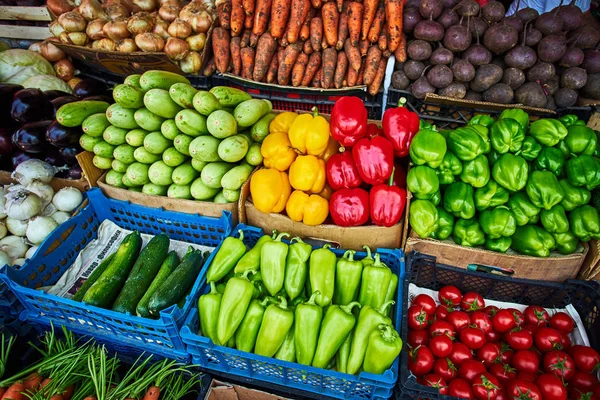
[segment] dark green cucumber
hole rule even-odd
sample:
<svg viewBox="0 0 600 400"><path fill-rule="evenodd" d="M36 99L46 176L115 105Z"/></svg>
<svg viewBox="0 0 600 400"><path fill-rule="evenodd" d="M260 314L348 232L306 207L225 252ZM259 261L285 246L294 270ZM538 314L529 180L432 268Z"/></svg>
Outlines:
<svg viewBox="0 0 600 400"><path fill-rule="evenodd" d="M111 306L116 298L119 294L137 258L142 245L142 240L139 232L135 231L125 237L118 248L112 261L96 282L92 284L83 298L84 302L91 305L106 308Z"/></svg>
<svg viewBox="0 0 600 400"><path fill-rule="evenodd" d="M180 263L179 257L175 251L171 251L163 262L158 273L140 301L137 305L136 309L137 315L146 318L150 317L150 314L148 310L148 304L152 295L165 281L168 277Z"/></svg>
<svg viewBox="0 0 600 400"><path fill-rule="evenodd" d="M181 298L185 296L190 287L192 287L201 270L208 253L204 254L200 250L196 250L185 256L181 263L171 274L161 287L157 289L155 293L151 296L148 306L151 316L155 318L159 316L160 311L165 309L172 305L177 304Z"/></svg>
<svg viewBox="0 0 600 400"><path fill-rule="evenodd" d="M100 264L92 273L83 285L79 289L75 294L72 299L75 301L81 301L89 289L98 279L115 257L115 252L104 259Z"/></svg>
<svg viewBox="0 0 600 400"><path fill-rule="evenodd" d="M157 274L163 262L167 256L169 247L169 237L164 234L159 234L152 238L141 252L119 295L113 305L112 310L119 312L128 313L135 315L137 305Z"/></svg>

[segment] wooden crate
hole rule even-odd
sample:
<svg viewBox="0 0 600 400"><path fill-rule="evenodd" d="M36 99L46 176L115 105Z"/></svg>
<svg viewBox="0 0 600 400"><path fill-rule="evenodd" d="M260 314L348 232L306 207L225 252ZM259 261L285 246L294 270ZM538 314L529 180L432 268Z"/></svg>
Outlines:
<svg viewBox="0 0 600 400"><path fill-rule="evenodd" d="M0 38L21 39L42 40L52 36L48 26L20 26L7 24L6 21L20 21L43 22L49 22L53 19L45 6L34 7L16 6L0 6Z"/></svg>

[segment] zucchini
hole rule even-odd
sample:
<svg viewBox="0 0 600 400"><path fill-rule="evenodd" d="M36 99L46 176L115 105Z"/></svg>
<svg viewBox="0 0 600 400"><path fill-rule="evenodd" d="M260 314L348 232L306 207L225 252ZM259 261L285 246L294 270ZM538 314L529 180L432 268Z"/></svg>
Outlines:
<svg viewBox="0 0 600 400"><path fill-rule="evenodd" d="M217 86L210 89L210 93L212 93L223 107L235 107L244 101L252 99L251 95L241 90L224 86Z"/></svg>
<svg viewBox="0 0 600 400"><path fill-rule="evenodd" d="M175 117L180 110L183 108L172 100L167 90L159 89L152 89L144 94L144 104L147 109L153 113L163 118L169 119Z"/></svg>
<svg viewBox="0 0 600 400"><path fill-rule="evenodd" d="M159 234L152 238L141 252L122 290L113 305L112 310L119 312L128 313L135 315L137 305L152 282L163 262L167 256L169 247L169 237L164 234Z"/></svg>
<svg viewBox="0 0 600 400"><path fill-rule="evenodd" d="M82 129L84 133L90 136L95 137L102 137L104 130L111 124L106 117L105 112L101 113L94 114L86 118L82 123Z"/></svg>
<svg viewBox="0 0 600 400"><path fill-rule="evenodd" d="M76 127L81 125L85 119L94 114L107 112L106 111L110 105L106 102L102 101L85 100L77 102L67 103L59 108L56 113L56 120L62 125L68 127Z"/></svg>
<svg viewBox="0 0 600 400"><path fill-rule="evenodd" d="M140 82L141 75L139 74L134 74L130 75L124 79L124 84L136 87L136 88L141 89Z"/></svg>
<svg viewBox="0 0 600 400"><path fill-rule="evenodd" d="M125 108L129 108L136 109L143 107L143 101L144 91L136 87L125 84L120 84L115 86L113 90L113 100L120 105Z"/></svg>
<svg viewBox="0 0 600 400"><path fill-rule="evenodd" d="M118 248L112 261L100 276L97 281L93 283L84 296L83 301L88 304L99 307L106 308L111 306L121 290L136 260L142 244L142 240L139 232L135 231L125 237Z"/></svg>
<svg viewBox="0 0 600 400"><path fill-rule="evenodd" d="M150 298L148 305L149 312L152 317L157 318L161 311L177 303L186 295L188 290L193 286L198 276L209 253L196 250L185 256L180 265L176 268Z"/></svg>
<svg viewBox="0 0 600 400"><path fill-rule="evenodd" d="M156 88L166 90L168 91L173 84L178 83L184 83L190 85L190 81L186 78L178 74L170 72L164 71L154 70L145 72L140 79L140 86L142 90L146 91Z"/></svg>
<svg viewBox="0 0 600 400"><path fill-rule="evenodd" d="M179 105L184 108L188 108L189 109L193 108L193 99L198 90L189 85L181 83L175 83L169 90L169 94L172 100Z"/></svg>
<svg viewBox="0 0 600 400"><path fill-rule="evenodd" d="M114 126L120 128L129 130L138 128L139 127L136 121L135 122L134 114L136 110L123 107L120 104L116 103L108 107L106 111L106 115L109 122Z"/></svg>
<svg viewBox="0 0 600 400"><path fill-rule="evenodd" d="M148 310L148 304L151 297L158 288L162 286L165 281L168 277L180 263L179 257L175 251L171 251L167 255L154 279L137 305L136 309L137 315L146 318L150 317L150 314Z"/></svg>
<svg viewBox="0 0 600 400"><path fill-rule="evenodd" d="M81 301L91 286L95 283L115 257L115 252L106 257L92 273L84 283L77 291L71 300L77 301Z"/></svg>

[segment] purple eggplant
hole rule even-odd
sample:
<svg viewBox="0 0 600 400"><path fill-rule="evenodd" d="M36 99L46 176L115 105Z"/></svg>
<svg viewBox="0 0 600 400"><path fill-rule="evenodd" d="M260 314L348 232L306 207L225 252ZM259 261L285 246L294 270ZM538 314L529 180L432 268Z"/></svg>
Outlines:
<svg viewBox="0 0 600 400"><path fill-rule="evenodd" d="M34 154L44 152L44 147L48 145L45 139L45 135L48 128L54 121L46 121L34 122L23 125L21 128L14 132L12 139L13 144L19 149L25 152Z"/></svg>
<svg viewBox="0 0 600 400"><path fill-rule="evenodd" d="M60 90L48 90L44 92L48 97L50 101L51 101L57 98L65 96L72 96L71 94Z"/></svg>
<svg viewBox="0 0 600 400"><path fill-rule="evenodd" d="M66 166L67 164L66 160L64 158L60 153L59 149L54 147L49 147L45 153L45 156L44 161L49 164L58 167Z"/></svg>
<svg viewBox="0 0 600 400"><path fill-rule="evenodd" d="M78 101L80 100L74 96L70 95L66 95L68 96L64 96L58 97L52 100L51 103L53 109L52 112L52 118L55 118L57 110L63 105L66 104Z"/></svg>
<svg viewBox="0 0 600 400"><path fill-rule="evenodd" d="M78 164L74 164L69 170L67 175L67 179L71 179L76 180L81 179L82 175L82 169L80 165Z"/></svg>
<svg viewBox="0 0 600 400"><path fill-rule="evenodd" d="M61 148L67 147L75 144L79 142L79 139L83 133L80 127L75 127L69 128L62 125L57 122L59 121L54 121L48 128L46 132L45 139L51 144L56 147Z"/></svg>
<svg viewBox="0 0 600 400"><path fill-rule="evenodd" d="M7 128L0 128L0 155L9 155L13 153L15 149L12 142L12 137L13 131Z"/></svg>
<svg viewBox="0 0 600 400"><path fill-rule="evenodd" d="M74 91L75 96L81 99L92 96L103 95L105 94L107 88L105 84L93 79L84 79L75 86Z"/></svg>
<svg viewBox="0 0 600 400"><path fill-rule="evenodd" d="M23 89L15 93L11 107L11 115L14 120L23 123L35 122L49 119L51 117L52 111L51 105L47 95L41 90L33 88L29 88L27 89Z"/></svg>
<svg viewBox="0 0 600 400"><path fill-rule="evenodd" d="M0 121L7 122L12 120L10 113L11 111L11 105L13 100L14 94L23 89L21 85L2 83L0 86Z"/></svg>
<svg viewBox="0 0 600 400"><path fill-rule="evenodd" d="M18 151L13 154L11 162L12 164L12 168L13 170L21 163L30 159L39 159L38 155L22 152L23 151Z"/></svg>
<svg viewBox="0 0 600 400"><path fill-rule="evenodd" d="M67 164L71 166L77 164L77 160L76 158L77 154L78 154L83 151L78 145L74 145L76 146L70 146L59 149L59 151L62 156L65 160Z"/></svg>

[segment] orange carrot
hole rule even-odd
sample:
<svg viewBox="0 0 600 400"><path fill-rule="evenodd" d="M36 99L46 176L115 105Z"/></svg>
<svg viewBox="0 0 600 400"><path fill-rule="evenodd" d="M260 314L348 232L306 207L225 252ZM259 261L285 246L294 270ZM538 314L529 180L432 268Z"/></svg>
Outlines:
<svg viewBox="0 0 600 400"><path fill-rule="evenodd" d="M304 42L303 49L302 51L306 54L309 55L313 53L314 51L312 47L311 42L308 40Z"/></svg>
<svg viewBox="0 0 600 400"><path fill-rule="evenodd" d="M241 37L240 47L243 48L249 46L251 31L247 29L245 29Z"/></svg>
<svg viewBox="0 0 600 400"><path fill-rule="evenodd" d="M3 387L0 387L0 399L2 398L7 389L8 388Z"/></svg>
<svg viewBox="0 0 600 400"><path fill-rule="evenodd" d="M303 24L300 33L300 40L305 41L309 39L310 35L310 27L312 19L315 18L316 12L315 8L310 7L310 8Z"/></svg>
<svg viewBox="0 0 600 400"><path fill-rule="evenodd" d="M321 55L319 52L315 52L310 55L308 63L306 67L302 81L302 86L309 86L315 76L315 75L321 66Z"/></svg>
<svg viewBox="0 0 600 400"><path fill-rule="evenodd" d="M283 61L279 65L277 79L279 85L288 85L293 67L299 54L301 49L301 45L297 43L293 43L286 47L284 51Z"/></svg>
<svg viewBox="0 0 600 400"><path fill-rule="evenodd" d="M300 53L294 65L292 71L291 80L293 87L297 87L301 85L309 58L305 53Z"/></svg>
<svg viewBox="0 0 600 400"><path fill-rule="evenodd" d="M254 23L252 29L253 33L258 36L262 35L267 29L269 19L271 15L271 10L272 0L256 0L256 6L254 18Z"/></svg>
<svg viewBox="0 0 600 400"><path fill-rule="evenodd" d="M11 386L7 388L3 396L2 395L2 400L24 400L27 398L26 397L23 393L25 392L25 388L22 382L16 382L11 385Z"/></svg>
<svg viewBox="0 0 600 400"><path fill-rule="evenodd" d="M397 49L401 42L403 11L403 0L386 0L385 2L387 26L388 30L388 46L390 51L393 52Z"/></svg>
<svg viewBox="0 0 600 400"><path fill-rule="evenodd" d="M378 69L382 55L381 50L376 46L370 46L365 62L364 76L363 80L365 85L369 85L374 79Z"/></svg>
<svg viewBox="0 0 600 400"><path fill-rule="evenodd" d="M380 61L376 74L372 82L368 86L368 91L373 97L378 93L385 75L385 71L387 63L387 60L382 58Z"/></svg>
<svg viewBox="0 0 600 400"><path fill-rule="evenodd" d="M379 0L363 0L363 17L361 31L361 39L366 41L371 26L375 18L376 13L378 8Z"/></svg>
<svg viewBox="0 0 600 400"><path fill-rule="evenodd" d="M323 39L323 21L320 17L316 17L312 19L310 29L310 42L313 49L316 52L320 51Z"/></svg>
<svg viewBox="0 0 600 400"><path fill-rule="evenodd" d="M283 62L285 53L285 48L282 47L278 49L277 57L278 59L278 64L284 63Z"/></svg>
<svg viewBox="0 0 600 400"><path fill-rule="evenodd" d="M160 388L156 386L151 386L148 390L144 396L142 400L158 400L160 395Z"/></svg>
<svg viewBox="0 0 600 400"><path fill-rule="evenodd" d="M70 400L74 392L74 385L69 385L65 390L62 395L63 399L66 400Z"/></svg>
<svg viewBox="0 0 600 400"><path fill-rule="evenodd" d="M321 87L322 68L320 68L316 73L312 81L312 87L316 87L317 88Z"/></svg>
<svg viewBox="0 0 600 400"><path fill-rule="evenodd" d="M25 389L33 392L36 391L41 384L43 380L43 377L36 372L34 372L28 376L23 382Z"/></svg>
<svg viewBox="0 0 600 400"><path fill-rule="evenodd" d="M250 16L246 15L244 21L244 28L249 29L251 30L253 26L253 17L248 17Z"/></svg>
<svg viewBox="0 0 600 400"><path fill-rule="evenodd" d="M332 2L328 2L323 5L321 10L323 22L324 34L325 39L328 46L335 46L338 39L338 35L339 13L334 3Z"/></svg>
<svg viewBox="0 0 600 400"><path fill-rule="evenodd" d="M255 0L242 0L242 3L246 17L246 28L251 29L253 24L253 20L255 8ZM249 26L247 25L248 17L249 17L250 24Z"/></svg>
<svg viewBox="0 0 600 400"><path fill-rule="evenodd" d="M311 5L309 0L291 0L292 6L289 20L287 30L288 28L287 36L288 42L291 44L296 43L300 34L300 31L305 20L308 14Z"/></svg>
<svg viewBox="0 0 600 400"><path fill-rule="evenodd" d="M54 394L56 395L51 396L49 400L64 400L63 396L59 394Z"/></svg>
<svg viewBox="0 0 600 400"><path fill-rule="evenodd" d="M348 7L347 13L348 15L348 23L349 37L353 46L357 46L359 43L361 27L361 24L363 16L363 4L356 2L351 2Z"/></svg>
<svg viewBox="0 0 600 400"><path fill-rule="evenodd" d="M348 84L345 81L346 74L348 67L348 59L343 51L338 53L336 68L334 75L334 83L336 88L339 89Z"/></svg>
<svg viewBox="0 0 600 400"><path fill-rule="evenodd" d="M357 74L357 80L356 85L360 86L364 84L364 76L365 62L363 62L361 63L361 67L359 70Z"/></svg>
<svg viewBox="0 0 600 400"><path fill-rule="evenodd" d="M212 44L215 61L216 68L222 73L226 72L229 66L230 60L230 36L228 31L221 27L217 27L213 29L212 38Z"/></svg>
<svg viewBox="0 0 600 400"><path fill-rule="evenodd" d="M357 85L358 76L358 72L352 68L348 68L347 71L347 76L346 78L348 87L352 87Z"/></svg>
<svg viewBox="0 0 600 400"><path fill-rule="evenodd" d="M359 50L351 44L349 37L346 41L344 46L344 50L349 61L350 66L357 71L360 69L361 58Z"/></svg>
<svg viewBox="0 0 600 400"><path fill-rule="evenodd" d="M338 30L338 37L336 45L336 49L340 52L343 48L349 33L348 28L348 16L346 12L340 14Z"/></svg>
<svg viewBox="0 0 600 400"><path fill-rule="evenodd" d="M231 31L233 36L237 36L241 34L244 26L245 20L245 13L243 7L242 0L232 0L232 4L231 19L230 23L231 27Z"/></svg>
<svg viewBox="0 0 600 400"><path fill-rule="evenodd" d="M230 48L231 56L233 67L233 71L232 71L234 75L240 75L242 67L241 52L240 54L241 49L240 44L242 39L238 36L231 39L230 44Z"/></svg>
<svg viewBox="0 0 600 400"><path fill-rule="evenodd" d="M230 30L231 28L230 24L231 20L231 14L232 0L227 0L217 5L217 10L220 26L225 29Z"/></svg>
<svg viewBox="0 0 600 400"><path fill-rule="evenodd" d="M271 11L271 17L270 32L273 37L278 39L282 38L287 25L287 23L289 16L292 2L289 0L273 0Z"/></svg>
<svg viewBox="0 0 600 400"><path fill-rule="evenodd" d="M388 49L388 45L387 26L387 22L384 26L384 27L380 33L378 40L378 45L380 49L380 50L384 51Z"/></svg>
<svg viewBox="0 0 600 400"><path fill-rule="evenodd" d="M97 400L97 397L95 396L89 396L83 399L84 400Z"/></svg>
<svg viewBox="0 0 600 400"><path fill-rule="evenodd" d="M274 55L276 56L273 56L267 73L267 77L266 79L267 83L276 83L277 79L278 65L279 67L278 59L278 55Z"/></svg>
<svg viewBox="0 0 600 400"><path fill-rule="evenodd" d="M360 40L359 42L359 46L358 46L361 57L365 57L367 55L370 45L370 43L366 40Z"/></svg>
<svg viewBox="0 0 600 400"><path fill-rule="evenodd" d="M42 381L41 386L43 388L50 384L51 380L50 378L47 378Z"/></svg>
<svg viewBox="0 0 600 400"><path fill-rule="evenodd" d="M240 50L241 57L242 71L241 76L245 79L252 79L253 77L254 62L255 56L255 50L251 47L246 47Z"/></svg>
<svg viewBox="0 0 600 400"><path fill-rule="evenodd" d="M209 61L203 72L203 75L206 76L211 76L215 73L216 69L216 67L214 57L212 57Z"/></svg>
<svg viewBox="0 0 600 400"><path fill-rule="evenodd" d="M260 82L267 76L268 70L273 58L276 51L276 43L272 36L268 33L264 33L258 41L256 49L256 57L254 69L252 74L253 80Z"/></svg>
<svg viewBox="0 0 600 400"><path fill-rule="evenodd" d="M320 9L323 3L323 1L321 0L311 0L311 5L316 9Z"/></svg>
<svg viewBox="0 0 600 400"><path fill-rule="evenodd" d="M375 17L369 31L367 39L372 43L376 43L377 42L385 20L385 9L382 5L377 10Z"/></svg>
<svg viewBox="0 0 600 400"><path fill-rule="evenodd" d="M322 59L322 66L321 87L325 89L329 88L333 81L337 60L337 53L335 49L331 48L326 48L328 49L323 50Z"/></svg>
<svg viewBox="0 0 600 400"><path fill-rule="evenodd" d="M406 47L406 37L404 33L402 35L400 44L394 53L397 61L401 62L405 62L407 60Z"/></svg>

